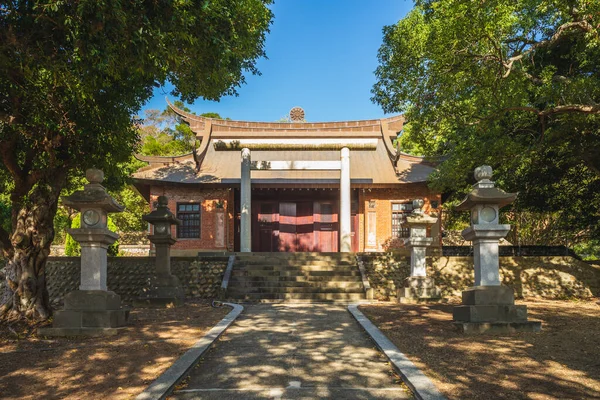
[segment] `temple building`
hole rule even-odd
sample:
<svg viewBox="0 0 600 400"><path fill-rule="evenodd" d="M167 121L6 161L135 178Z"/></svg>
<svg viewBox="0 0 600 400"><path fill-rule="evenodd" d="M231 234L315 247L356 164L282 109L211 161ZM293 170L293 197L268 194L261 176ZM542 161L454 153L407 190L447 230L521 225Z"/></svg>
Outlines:
<svg viewBox="0 0 600 400"><path fill-rule="evenodd" d="M412 199L423 198L425 213L437 213L442 197L427 187L426 180L435 167L420 157L410 156L397 151L392 144L405 123L402 116L370 120L308 123L304 121L304 111L296 106L290 111L290 123L257 122L211 119L188 113L170 104L171 108L186 122L197 136L199 147L190 154L171 157L137 156L148 164L134 174L134 185L152 206L162 194L169 198L169 208L183 223L172 232L178 240L172 249L172 255L194 255L202 251L285 252L357 252L380 251L401 246L402 239L410 235L405 218L412 210ZM439 240L439 224L431 228L431 235Z"/></svg>

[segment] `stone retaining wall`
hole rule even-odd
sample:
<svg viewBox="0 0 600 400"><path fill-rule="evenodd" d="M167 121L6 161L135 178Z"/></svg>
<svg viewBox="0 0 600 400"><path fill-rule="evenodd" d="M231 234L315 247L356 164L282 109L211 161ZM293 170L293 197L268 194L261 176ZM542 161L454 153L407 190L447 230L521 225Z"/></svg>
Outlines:
<svg viewBox="0 0 600 400"><path fill-rule="evenodd" d="M521 257L500 257L500 271L503 284L513 287L518 297L534 296L554 299L600 297L600 266L580 261L572 257ZM217 256L213 254L205 257L172 257L172 270L182 283L188 298L216 298L218 293L227 263L227 254ZM407 252L393 253L362 253L368 278L378 300L388 300L396 298L396 289L402 287L410 272L410 259ZM111 257L108 261L108 287L121 296L124 303L130 303L143 291L154 271L154 257ZM462 290L473 284L473 270L472 257L458 257L428 257L428 271L442 290L444 296L460 296ZM80 259L76 257L50 257L47 266L48 287L51 301L55 304L59 304L65 294L78 288L80 272ZM4 278L0 272L0 292ZM0 258L0 270L4 263Z"/></svg>
<svg viewBox="0 0 600 400"><path fill-rule="evenodd" d="M173 257L171 261L172 272L179 278L184 288L187 298L215 298L219 291L223 275L227 265L227 257L212 257L208 258L188 257ZM108 257L108 277L107 284L109 289L120 295L125 304L130 303L141 294L144 289L148 287L148 283L155 269L155 257ZM60 304L64 295L78 288L80 277L80 257L50 257L46 268L48 287L50 298L53 304Z"/></svg>
<svg viewBox="0 0 600 400"><path fill-rule="evenodd" d="M520 257L500 257L500 273L503 284L513 287L517 297L539 297L555 299L600 297L600 267L586 263L572 257L557 256L551 257ZM410 272L410 259L406 254L384 253L362 255L370 283L375 291L375 298L379 300L396 299L396 289L402 287ZM462 291L473 284L473 257L427 257L428 273L436 279L436 285L442 289L443 296L460 296Z"/></svg>

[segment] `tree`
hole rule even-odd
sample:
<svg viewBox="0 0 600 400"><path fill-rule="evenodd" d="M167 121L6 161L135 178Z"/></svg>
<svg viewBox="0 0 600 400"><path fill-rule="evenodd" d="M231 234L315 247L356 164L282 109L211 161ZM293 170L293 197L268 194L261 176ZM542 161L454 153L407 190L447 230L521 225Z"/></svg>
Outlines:
<svg viewBox="0 0 600 400"><path fill-rule="evenodd" d="M97 0L61 1L35 1L16 0L0 4L0 170L2 191L11 195L11 230L0 229L0 239L9 269L8 287L10 291L7 302L0 307L0 316L12 310L14 314L45 319L51 315L45 281L45 264L54 235L53 221L61 191L71 177L92 166L103 169L110 185L122 178L119 163L127 161L138 142L138 134L132 117L151 96L154 87L169 82L174 85L173 95L189 102L199 97L216 100L223 95L237 95L236 88L244 82L244 72L257 73L256 61L264 55L264 41L272 16L268 0L148 1L137 0L118 2Z"/></svg>
<svg viewBox="0 0 600 400"><path fill-rule="evenodd" d="M505 189L520 192L515 209L549 213L554 227L575 239L600 233L600 2L588 0L490 0L475 2L468 0L418 0L413 10L395 25L385 27L372 99L387 112L403 112L409 121L399 142L400 148L428 155L444 156L445 160L432 178L432 186L439 191L454 191L459 198L473 181L472 172L475 166L486 163L495 167L495 177Z"/></svg>
<svg viewBox="0 0 600 400"><path fill-rule="evenodd" d="M81 256L81 245L76 241L75 241L71 235L67 233L66 237L65 246L65 256ZM119 241L117 240L107 248L107 254L110 256L117 256L119 251ZM70 227L74 229L81 227L81 215L79 212L73 219ZM115 233L118 229L110 215L107 219L107 228Z"/></svg>
<svg viewBox="0 0 600 400"><path fill-rule="evenodd" d="M187 124L169 107L161 112L155 109L149 109L144 112L146 116L139 130L141 138L141 146L140 153L144 155L161 156L169 156L186 154L194 150L196 146L196 138L195 134ZM199 115L207 118L222 119L218 113L208 112ZM191 112L191 110L180 101L175 101L175 105L184 111Z"/></svg>

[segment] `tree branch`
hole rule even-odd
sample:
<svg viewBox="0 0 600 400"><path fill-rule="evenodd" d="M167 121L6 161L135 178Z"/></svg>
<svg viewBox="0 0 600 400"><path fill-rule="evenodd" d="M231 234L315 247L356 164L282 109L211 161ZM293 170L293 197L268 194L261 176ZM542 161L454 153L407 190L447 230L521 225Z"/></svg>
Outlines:
<svg viewBox="0 0 600 400"><path fill-rule="evenodd" d="M16 139L12 138L14 139L7 141L0 141L0 155L4 163L4 164L15 180L15 183L23 182L24 178L22 169L20 167L16 158L15 150Z"/></svg>
<svg viewBox="0 0 600 400"><path fill-rule="evenodd" d="M578 29L584 32L592 32L594 29L592 25L584 20L582 21L577 21L565 23L559 27L551 38L546 40L541 41L534 44L528 49L520 54L509 58L503 64L506 70L506 71L502 78L507 78L511 73L514 63L521 60L538 48L545 47L553 44L560 39L560 38L567 30L574 29Z"/></svg>
<svg viewBox="0 0 600 400"><path fill-rule="evenodd" d="M558 106L544 110L538 110L537 108L524 106L509 107L500 110L500 112L511 111L522 111L531 112L543 117L550 115L556 114L560 114L573 112L587 114L600 114L600 105L589 105L574 104L568 105Z"/></svg>
<svg viewBox="0 0 600 400"><path fill-rule="evenodd" d="M10 238L10 233L0 226L0 243L2 247L3 251L5 255L9 255L12 253L13 247Z"/></svg>

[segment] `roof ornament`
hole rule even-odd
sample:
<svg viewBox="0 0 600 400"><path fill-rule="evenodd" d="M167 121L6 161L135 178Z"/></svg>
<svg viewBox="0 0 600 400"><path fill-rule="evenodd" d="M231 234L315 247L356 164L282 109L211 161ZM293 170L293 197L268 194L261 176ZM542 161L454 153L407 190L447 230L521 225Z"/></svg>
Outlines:
<svg viewBox="0 0 600 400"><path fill-rule="evenodd" d="M296 123L301 122L305 122L305 114L304 110L300 107L296 106L291 109L289 115L291 122Z"/></svg>

